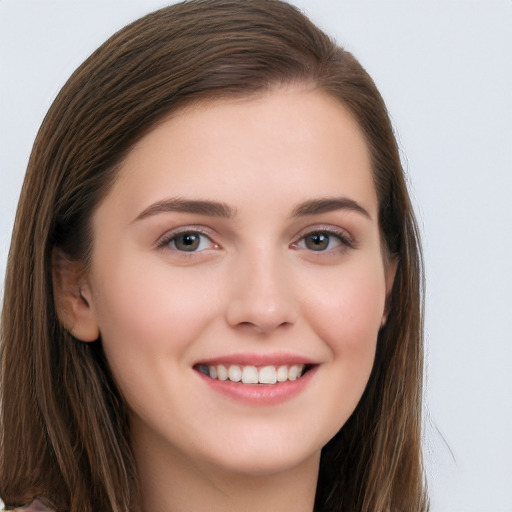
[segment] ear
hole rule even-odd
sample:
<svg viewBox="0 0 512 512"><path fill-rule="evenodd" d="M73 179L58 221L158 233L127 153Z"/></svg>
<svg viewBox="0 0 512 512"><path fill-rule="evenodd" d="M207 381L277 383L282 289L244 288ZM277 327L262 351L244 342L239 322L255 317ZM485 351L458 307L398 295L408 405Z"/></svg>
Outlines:
<svg viewBox="0 0 512 512"><path fill-rule="evenodd" d="M64 328L80 341L89 342L97 340L99 336L99 329L92 306L92 297L90 288L85 277L84 264L70 260L61 249L54 248L52 254L52 272L54 301L58 317Z"/></svg>
<svg viewBox="0 0 512 512"><path fill-rule="evenodd" d="M388 316L391 308L391 294L395 277L396 275L398 264L398 258L394 257L387 257L384 262L385 266L385 289L386 293L385 304L383 313L381 321L381 328L385 326L387 321Z"/></svg>

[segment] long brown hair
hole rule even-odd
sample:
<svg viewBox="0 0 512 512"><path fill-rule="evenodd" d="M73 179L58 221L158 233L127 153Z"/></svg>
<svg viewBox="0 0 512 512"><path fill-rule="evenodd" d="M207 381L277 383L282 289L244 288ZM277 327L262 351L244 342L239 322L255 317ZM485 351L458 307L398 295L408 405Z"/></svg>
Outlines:
<svg viewBox="0 0 512 512"><path fill-rule="evenodd" d="M342 49L292 6L277 0L196 0L170 6L143 17L114 35L82 64L65 85L47 114L35 141L19 203L6 276L1 329L1 378L0 495L7 506L18 506L39 495L58 509L77 512L138 510L136 469L131 455L126 406L115 386L100 343L79 343L61 326L56 315L52 286L52 250L58 246L71 259L88 264L91 244L90 215L112 185L121 162L134 143L176 109L198 102L262 92L282 84L305 83L331 94L347 107L362 128L371 151L374 181L379 201L379 220L384 249L398 261L387 324L380 331L374 368L363 397L350 419L322 451L315 509L319 511L427 511L421 456L422 340L422 264L417 229L390 120L383 101L370 77L352 55Z"/></svg>

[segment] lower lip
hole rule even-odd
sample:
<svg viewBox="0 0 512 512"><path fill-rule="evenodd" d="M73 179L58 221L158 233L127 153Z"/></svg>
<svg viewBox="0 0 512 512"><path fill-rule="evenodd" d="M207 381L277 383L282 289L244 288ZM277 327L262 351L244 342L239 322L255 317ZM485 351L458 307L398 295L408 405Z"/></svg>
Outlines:
<svg viewBox="0 0 512 512"><path fill-rule="evenodd" d="M244 384L240 382L224 381L213 379L199 372L197 372L200 377L214 391L234 400L255 406L277 405L293 398L301 393L311 381L319 366L316 366L308 371L301 377L293 381L287 381L270 385L262 384Z"/></svg>

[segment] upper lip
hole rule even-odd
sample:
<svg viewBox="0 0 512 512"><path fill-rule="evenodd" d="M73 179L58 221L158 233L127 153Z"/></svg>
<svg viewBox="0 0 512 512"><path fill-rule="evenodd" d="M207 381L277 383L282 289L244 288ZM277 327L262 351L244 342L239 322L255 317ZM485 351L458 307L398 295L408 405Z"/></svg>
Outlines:
<svg viewBox="0 0 512 512"><path fill-rule="evenodd" d="M204 359L197 361L194 366L199 364L213 366L221 364L227 365L254 366L275 366L301 364L308 365L314 365L318 363L309 357L291 353L240 353L238 354L231 354Z"/></svg>

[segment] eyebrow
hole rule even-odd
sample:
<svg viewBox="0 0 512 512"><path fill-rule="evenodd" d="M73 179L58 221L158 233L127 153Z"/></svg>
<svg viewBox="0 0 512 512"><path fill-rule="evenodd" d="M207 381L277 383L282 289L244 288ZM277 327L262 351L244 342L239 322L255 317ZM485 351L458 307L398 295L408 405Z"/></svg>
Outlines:
<svg viewBox="0 0 512 512"><path fill-rule="evenodd" d="M224 218L233 218L237 211L225 203L208 200L193 200L176 197L170 198L154 203L145 209L136 217L135 221L139 220L162 213L173 212L189 213Z"/></svg>
<svg viewBox="0 0 512 512"><path fill-rule="evenodd" d="M293 210L292 217L298 217L326 213L337 210L351 210L359 213L371 220L371 216L366 209L362 207L359 203L351 199L344 197L329 197L307 201L300 204Z"/></svg>
<svg viewBox="0 0 512 512"><path fill-rule="evenodd" d="M189 213L222 218L233 218L236 214L236 210L225 203L211 200L195 200L176 197L156 202L145 209L133 220L136 221L162 213L174 212ZM371 220L371 216L366 209L362 207L359 203L351 199L343 197L328 197L306 201L298 205L292 212L292 217L300 217L310 215L316 215L337 210L349 210L357 212Z"/></svg>

